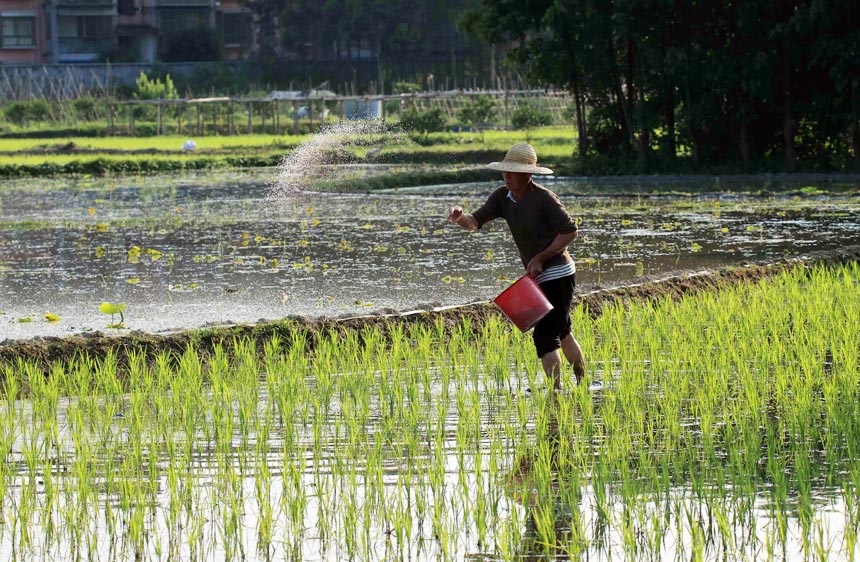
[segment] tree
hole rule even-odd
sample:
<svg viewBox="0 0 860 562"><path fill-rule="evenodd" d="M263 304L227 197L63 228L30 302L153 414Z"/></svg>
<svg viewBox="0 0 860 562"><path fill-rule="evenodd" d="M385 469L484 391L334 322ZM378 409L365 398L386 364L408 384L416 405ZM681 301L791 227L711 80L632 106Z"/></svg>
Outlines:
<svg viewBox="0 0 860 562"><path fill-rule="evenodd" d="M440 107L434 107L421 111L414 107L411 107L404 110L401 115L401 122L411 129L421 132L425 141L429 133L443 130L447 123L446 117L443 111Z"/></svg>
<svg viewBox="0 0 860 562"><path fill-rule="evenodd" d="M259 62L266 66L271 65L280 59L282 54L282 26L285 13L289 0L239 0L241 4L249 8L252 12L257 35L256 44L256 56Z"/></svg>
<svg viewBox="0 0 860 562"><path fill-rule="evenodd" d="M550 125L552 122L552 116L547 110L534 103L526 103L515 110L512 116L512 124L515 129L525 129L527 142L530 142L530 132L532 128L541 126Z"/></svg>
<svg viewBox="0 0 860 562"><path fill-rule="evenodd" d="M470 99L461 110L459 116L461 121L480 133L481 142L484 143L484 130L496 117L498 113L498 108L496 102L492 97L485 95L479 95Z"/></svg>

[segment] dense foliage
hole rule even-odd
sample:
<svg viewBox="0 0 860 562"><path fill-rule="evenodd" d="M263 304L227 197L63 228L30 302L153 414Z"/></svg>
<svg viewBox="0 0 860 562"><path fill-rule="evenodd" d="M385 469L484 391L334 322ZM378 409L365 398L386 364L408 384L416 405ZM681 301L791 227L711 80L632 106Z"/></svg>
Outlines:
<svg viewBox="0 0 860 562"><path fill-rule="evenodd" d="M742 3L708 0L680 3L667 0L544 0L528 2L501 2L481 0L480 7L464 14L463 26L490 42L513 45L507 60L524 65L533 81L567 85L574 96L580 158L600 155L636 161L641 169L670 164L677 156L686 156L697 165L737 161L746 168L794 169L798 167L830 169L858 163L860 152L860 4L826 0L750 0Z"/></svg>
<svg viewBox="0 0 860 562"><path fill-rule="evenodd" d="M527 140L530 140L530 133L533 128L544 126L552 125L552 116L550 112L542 108L539 104L533 103L527 103L517 108L513 113L511 119L511 123L514 128L520 130L525 129Z"/></svg>

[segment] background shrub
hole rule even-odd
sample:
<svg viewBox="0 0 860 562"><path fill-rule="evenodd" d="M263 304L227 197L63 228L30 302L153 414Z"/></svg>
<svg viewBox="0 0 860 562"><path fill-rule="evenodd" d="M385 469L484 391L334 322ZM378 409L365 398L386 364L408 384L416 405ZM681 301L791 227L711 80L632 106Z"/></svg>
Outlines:
<svg viewBox="0 0 860 562"><path fill-rule="evenodd" d="M443 130L448 122L446 116L441 107L435 107L421 111L416 108L412 107L404 110L401 115L401 122L411 129L422 133L426 136L431 132L435 132Z"/></svg>
<svg viewBox="0 0 860 562"><path fill-rule="evenodd" d="M536 127L552 125L552 116L549 111L537 104L533 103L528 103L517 108L512 115L511 122L513 127L518 130L526 129L528 141L531 129Z"/></svg>
<svg viewBox="0 0 860 562"><path fill-rule="evenodd" d="M496 119L498 112L497 102L492 97L485 95L480 95L470 99L460 111L459 117L462 122L480 133L482 144L484 141L483 131Z"/></svg>
<svg viewBox="0 0 860 562"><path fill-rule="evenodd" d="M51 119L51 108L48 102L44 100L16 101L7 106L4 113L7 120L12 123L21 126L25 125L32 122L45 121Z"/></svg>

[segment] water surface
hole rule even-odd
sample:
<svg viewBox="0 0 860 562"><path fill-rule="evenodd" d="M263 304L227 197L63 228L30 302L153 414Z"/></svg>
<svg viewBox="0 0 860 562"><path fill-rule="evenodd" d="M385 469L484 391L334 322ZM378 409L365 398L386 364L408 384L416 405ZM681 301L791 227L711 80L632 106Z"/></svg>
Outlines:
<svg viewBox="0 0 860 562"><path fill-rule="evenodd" d="M226 323L249 323L295 315L314 317L352 315L453 305L490 300L524 271L504 223L496 221L473 235L446 223L448 209L457 203L473 211L497 184L488 183L406 188L371 194L302 193L275 199L266 198L273 171L170 175L116 179L51 179L8 181L0 189L0 340L101 330L118 320L98 313L100 302L126 302L125 328L155 332ZM709 177L651 179L546 179L580 223L581 237L571 245L580 291L775 257L794 256L860 243L860 196L850 192L853 179L789 178L725 179ZM829 189L838 184L846 195L820 195L815 185ZM667 190L697 195L648 195ZM45 313L58 314L60 321L46 322Z"/></svg>

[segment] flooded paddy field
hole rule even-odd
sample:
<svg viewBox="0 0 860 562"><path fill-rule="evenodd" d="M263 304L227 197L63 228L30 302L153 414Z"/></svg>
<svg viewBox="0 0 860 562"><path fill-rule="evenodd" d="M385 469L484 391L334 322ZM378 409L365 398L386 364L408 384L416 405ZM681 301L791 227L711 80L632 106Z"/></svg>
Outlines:
<svg viewBox="0 0 860 562"><path fill-rule="evenodd" d="M860 347L860 266L849 260L835 265L790 268L760 281L643 303L607 303L595 314L576 306L574 324L589 364L584 385L574 386L567 370L563 392L549 392L528 334L520 334L497 315L478 322L433 320L314 333L297 330L267 339L242 339L152 356L128 349L123 357L70 354L51 364L25 360L0 365L0 560L412 560L514 560L853 560L860 557ZM474 235L445 223L450 205L476 209L495 183L421 186L370 193L297 193L271 199L266 173L4 182L0 191L0 341L94 331L121 334L300 316L351 316L455 305L491 299L522 272L504 223L492 224ZM581 236L572 247L581 292L761 260L797 257L860 245L860 196L852 178L751 178L575 179L547 180L580 223ZM99 312L101 302L125 304L120 328L117 316Z"/></svg>
<svg viewBox="0 0 860 562"><path fill-rule="evenodd" d="M372 193L299 193L287 197L267 198L272 171L102 179L5 181L0 188L0 341L108 330L159 332L224 323L248 323L291 316L334 317L455 305L491 299L523 272L504 223L496 221L473 235L445 223L449 206L459 204L473 211L497 184L487 183L408 188ZM775 257L803 256L806 252L838 248L860 242L858 179L840 177L780 178L552 179L545 183L559 193L572 215L580 221L581 237L570 246L578 267L577 282L581 291ZM98 312L102 302L124 303L124 329L107 329L120 319Z"/></svg>
<svg viewBox="0 0 860 562"><path fill-rule="evenodd" d="M548 392L528 338L497 317L480 326L412 325L385 335L374 329L323 336L309 355L299 333L255 346L250 340L234 342L204 357L191 347L178 357L132 358L122 374L113 359L76 358L44 370L30 364L1 370L4 400L0 401L0 558L11 560L571 560L853 560L860 556L860 463L860 347L860 265L792 269L769 280L657 303L607 306L597 318L575 308L574 324L589 363L585 385L572 386L569 371L564 392Z"/></svg>

